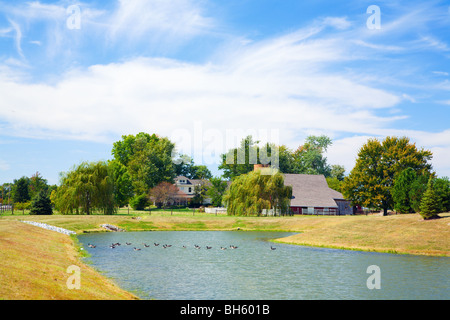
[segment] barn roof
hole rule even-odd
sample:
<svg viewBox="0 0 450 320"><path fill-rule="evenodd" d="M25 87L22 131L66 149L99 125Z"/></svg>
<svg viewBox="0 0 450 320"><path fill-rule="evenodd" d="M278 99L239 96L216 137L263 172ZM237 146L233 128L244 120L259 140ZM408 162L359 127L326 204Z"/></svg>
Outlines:
<svg viewBox="0 0 450 320"><path fill-rule="evenodd" d="M284 174L285 179L283 184L292 186L292 192L291 207L299 206L300 207L338 207L334 199L344 199L342 194L328 187L327 181L323 175L293 174Z"/></svg>

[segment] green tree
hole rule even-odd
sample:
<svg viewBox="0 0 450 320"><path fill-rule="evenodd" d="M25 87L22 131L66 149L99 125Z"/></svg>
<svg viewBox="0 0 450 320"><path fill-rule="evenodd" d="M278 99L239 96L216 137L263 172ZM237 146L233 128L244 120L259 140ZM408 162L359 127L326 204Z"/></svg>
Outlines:
<svg viewBox="0 0 450 320"><path fill-rule="evenodd" d="M191 201L191 203L194 207L197 206L201 206L206 198L207 194L206 181L203 181L202 179L202 181L194 186L194 195Z"/></svg>
<svg viewBox="0 0 450 320"><path fill-rule="evenodd" d="M130 203L131 207L135 210L145 210L145 209L149 204L149 200L147 195L146 194L142 194L140 195L136 195L130 199Z"/></svg>
<svg viewBox="0 0 450 320"><path fill-rule="evenodd" d="M31 205L30 215L50 215L54 212L53 211L50 199L46 191L45 190L41 190L35 197L32 202Z"/></svg>
<svg viewBox="0 0 450 320"><path fill-rule="evenodd" d="M172 154L175 146L168 138L156 136L156 134L150 135L146 133L140 133L135 136L132 135L122 136L122 140L118 141L113 144L112 152L114 159L118 161L126 167L130 176L132 182L134 194L146 194L152 187L156 186L159 182L164 181L172 182L175 175L174 165L172 159Z"/></svg>
<svg viewBox="0 0 450 320"><path fill-rule="evenodd" d="M436 178L434 181L434 189L437 194L439 198L440 210L440 212L446 212L450 211L450 181L448 177L445 177L441 178Z"/></svg>
<svg viewBox="0 0 450 320"><path fill-rule="evenodd" d="M211 179L212 175L209 169L204 165L195 165L193 159L186 155L179 155L179 158L174 161L174 168L176 176L184 176L189 179Z"/></svg>
<svg viewBox="0 0 450 320"><path fill-rule="evenodd" d="M114 199L114 183L113 174L107 163L101 161L99 162L84 162L77 166L72 171L61 174L61 184L56 193L55 202L56 208L64 214L73 213L74 211L78 214L79 212L90 215L94 209L100 210L105 214L113 214L117 210Z"/></svg>
<svg viewBox="0 0 450 320"><path fill-rule="evenodd" d="M419 174L416 178L411 184L409 194L409 198L411 207L413 211L417 213L420 212L420 206L423 195L425 192L427 188L427 183L429 179L432 175L423 175Z"/></svg>
<svg viewBox="0 0 450 320"><path fill-rule="evenodd" d="M213 206L218 207L222 206L222 200L228 186L227 182L222 180L220 177L214 177L209 180L210 184L207 191L207 195L211 198L211 202Z"/></svg>
<svg viewBox="0 0 450 320"><path fill-rule="evenodd" d="M415 170L411 168L407 168L401 172L397 177L391 189L391 192L395 210L400 213L408 213L412 211L411 201L410 196L411 188L414 181L417 180L417 175Z"/></svg>
<svg viewBox="0 0 450 320"><path fill-rule="evenodd" d="M434 179L430 178L427 185L427 188L422 198L420 209L420 213L424 220L427 220L436 218L441 209L440 198L434 187Z"/></svg>
<svg viewBox="0 0 450 320"><path fill-rule="evenodd" d="M27 177L23 176L17 180L14 180L12 191L13 200L16 204L17 202L24 203L28 201L31 200L29 189L30 185L30 179Z"/></svg>
<svg viewBox="0 0 450 320"><path fill-rule="evenodd" d="M242 174L248 173L253 170L254 164L258 163L258 145L259 141L254 141L252 136L250 135L240 141L240 147L231 149L226 153L221 155L222 159L222 163L219 165L219 169L223 170L223 177L227 179L232 179Z"/></svg>
<svg viewBox="0 0 450 320"><path fill-rule="evenodd" d="M192 176L191 180L192 179L196 179L207 180L211 178L212 178L212 174L210 170L204 165L195 165L194 168Z"/></svg>
<svg viewBox="0 0 450 320"><path fill-rule="evenodd" d="M223 197L223 199L227 206L227 211L229 215L260 215L263 209L274 209L279 210L284 213L288 212L289 208L290 200L292 196L292 186L284 186L284 177L280 172L270 175L261 174L261 171L253 171L242 175L234 179Z"/></svg>
<svg viewBox="0 0 450 320"><path fill-rule="evenodd" d="M278 149L279 153L279 171L283 173L295 173L294 166L294 152L286 146L285 145L281 145Z"/></svg>
<svg viewBox="0 0 450 320"><path fill-rule="evenodd" d="M320 136L308 136L304 144L297 149L293 154L293 163L292 167L293 173L308 174L321 174L328 178L331 174L331 167L327 163L327 159L324 155L328 148L332 144L332 140L328 137L324 135Z"/></svg>
<svg viewBox="0 0 450 320"><path fill-rule="evenodd" d="M43 191L46 193L49 191L50 187L47 182L47 180L43 178L39 172L37 172L30 178L29 183L30 181L29 187L30 193L30 197L33 198L41 192L39 191Z"/></svg>
<svg viewBox="0 0 450 320"><path fill-rule="evenodd" d="M342 189L343 181L340 181L338 178L334 177L327 177L326 180L329 188L330 188L339 192L342 192Z"/></svg>
<svg viewBox="0 0 450 320"><path fill-rule="evenodd" d="M376 139L369 139L367 143L359 150L357 161L349 176L344 180L343 189L343 195L353 203L367 207L382 209L385 216L388 209L392 209L394 204L392 197L391 190L397 176L400 172L409 167L413 169L417 174L429 174L432 165L427 162L432 159L432 152L423 149L418 150L415 144L410 143L409 139L405 137L400 138L396 137L387 137L381 143Z"/></svg>
<svg viewBox="0 0 450 320"><path fill-rule="evenodd" d="M112 173L113 178L114 182L114 195L115 203L120 207L126 206L133 195L133 187L131 178L126 167L119 161L114 159L109 161L108 164Z"/></svg>
<svg viewBox="0 0 450 320"><path fill-rule="evenodd" d="M331 165L330 176L331 178L335 178L340 181L343 181L345 177L345 167L341 165Z"/></svg>
<svg viewBox="0 0 450 320"><path fill-rule="evenodd" d="M11 183L3 183L1 186L1 198L2 198L1 202L3 205L11 203L12 191L14 187L15 186Z"/></svg>

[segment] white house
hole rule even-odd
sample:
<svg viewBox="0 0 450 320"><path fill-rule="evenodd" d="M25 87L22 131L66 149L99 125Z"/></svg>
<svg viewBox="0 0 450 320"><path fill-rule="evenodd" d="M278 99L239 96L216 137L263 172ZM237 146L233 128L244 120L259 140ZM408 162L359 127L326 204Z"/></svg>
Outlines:
<svg viewBox="0 0 450 320"><path fill-rule="evenodd" d="M194 191L195 186L203 184L209 185L209 181L207 181L199 179L188 179L187 177L183 176L177 176L175 179L175 184L179 190L180 205L181 204L186 204L193 198L195 194L195 189ZM203 203L205 205L211 204L211 199L206 197Z"/></svg>

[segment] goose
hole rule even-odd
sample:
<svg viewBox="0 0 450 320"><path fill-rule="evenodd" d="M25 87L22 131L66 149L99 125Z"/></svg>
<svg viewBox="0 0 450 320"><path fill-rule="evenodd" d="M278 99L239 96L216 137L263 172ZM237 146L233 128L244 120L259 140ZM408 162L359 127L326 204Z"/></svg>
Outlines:
<svg viewBox="0 0 450 320"><path fill-rule="evenodd" d="M159 246L159 243L154 243L154 246Z"/></svg>
<svg viewBox="0 0 450 320"><path fill-rule="evenodd" d="M276 248L271 246L270 249L272 250L276 250Z"/></svg>
<svg viewBox="0 0 450 320"><path fill-rule="evenodd" d="M134 250L137 251L142 250L139 248L134 247Z"/></svg>
<svg viewBox="0 0 450 320"><path fill-rule="evenodd" d="M144 243L145 248L146 247L150 247L150 245Z"/></svg>
<svg viewBox="0 0 450 320"><path fill-rule="evenodd" d="M89 243L88 242L88 247L92 248L96 248L96 246Z"/></svg>
<svg viewBox="0 0 450 320"><path fill-rule="evenodd" d="M230 245L230 248L232 249L236 249L239 247L232 245Z"/></svg>
<svg viewBox="0 0 450 320"><path fill-rule="evenodd" d="M206 246L206 249L211 249L213 247L210 246Z"/></svg>
<svg viewBox="0 0 450 320"><path fill-rule="evenodd" d="M187 247L185 245L181 246L185 249Z"/></svg>
<svg viewBox="0 0 450 320"><path fill-rule="evenodd" d="M131 245L133 243L130 243L126 242L126 245Z"/></svg>
<svg viewBox="0 0 450 320"><path fill-rule="evenodd" d="M221 247L221 250L226 250L226 247Z"/></svg>

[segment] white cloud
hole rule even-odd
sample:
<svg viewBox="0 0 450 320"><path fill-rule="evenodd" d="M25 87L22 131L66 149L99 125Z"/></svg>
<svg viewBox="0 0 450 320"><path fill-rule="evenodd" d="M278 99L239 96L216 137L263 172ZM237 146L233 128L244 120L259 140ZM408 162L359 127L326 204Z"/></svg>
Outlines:
<svg viewBox="0 0 450 320"><path fill-rule="evenodd" d="M399 53L405 50L402 44L394 45L376 43L368 40L377 37L363 29L351 29L352 25L347 18L326 17L294 32L270 39L255 41L235 37L217 51L207 63L191 63L170 59L146 58L128 58L115 63L102 64L67 71L51 83L33 83L0 64L0 117L4 125L0 129L0 134L42 138L57 138L110 141L122 135L144 131L170 136L179 128L195 140L195 123L201 123L204 139L215 133L223 139L227 130L250 129L279 130L281 143L295 149L308 134L326 133L336 139L328 154L330 163L344 164L348 171L352 169L358 148L370 137L393 134L402 135L404 131L387 129L404 117L397 104L415 99L409 94L392 92L377 85L397 70L382 70L378 73L367 73L365 67L346 68L345 62L383 60L383 53ZM82 5L82 30L108 36L113 44L139 43L148 38L150 43L165 44L185 40L210 31L216 23L204 13L201 2L192 0L152 1L135 0L131 1L119 1L117 6L108 11L93 9ZM41 42L51 53L60 52L68 39L64 37L66 13L63 5L46 5L33 1L22 6L23 12L15 11L15 17L21 17L26 21L44 19L51 21L62 21L57 28L50 27L52 43ZM442 159L450 149L446 132L434 134L411 130L407 133L422 144L437 151L437 165L446 167ZM401 26L405 27L418 15L408 15L382 26L382 34ZM11 28L0 31L5 36L11 36L12 32ZM390 111L399 112L396 117Z"/></svg>
<svg viewBox="0 0 450 320"><path fill-rule="evenodd" d="M24 56L21 45L22 33L20 27L15 21L9 20L10 23L15 32L15 44L17 52L18 53L20 57L24 58Z"/></svg>
<svg viewBox="0 0 450 320"><path fill-rule="evenodd" d="M449 73L448 72L440 71L432 71L433 74L444 76L449 76Z"/></svg>
<svg viewBox="0 0 450 320"><path fill-rule="evenodd" d="M141 39L144 36L151 38L157 32L166 37L175 35L180 36L191 36L204 31L212 25L212 19L205 16L204 15L198 1L188 0L176 0L172 1L160 0L120 0L117 8L108 19L109 31L112 38L118 37L123 38Z"/></svg>

